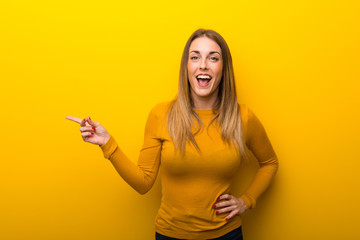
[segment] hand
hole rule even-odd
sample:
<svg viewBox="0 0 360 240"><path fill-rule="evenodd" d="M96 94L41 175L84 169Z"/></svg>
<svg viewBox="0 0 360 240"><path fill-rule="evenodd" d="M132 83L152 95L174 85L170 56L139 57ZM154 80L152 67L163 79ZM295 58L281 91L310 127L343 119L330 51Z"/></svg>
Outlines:
<svg viewBox="0 0 360 240"><path fill-rule="evenodd" d="M229 194L225 194L220 196L217 200L218 201L223 200L227 200L215 204L212 208L218 209L215 214L220 214L230 212L230 214L224 220L228 220L236 215L240 215L246 211L247 207L244 202L242 198L237 198Z"/></svg>
<svg viewBox="0 0 360 240"><path fill-rule="evenodd" d="M82 137L85 142L87 142L98 145L103 145L107 142L110 137L110 135L107 131L100 123L93 121L92 121L90 117L84 118L86 119L81 119L74 117L70 116L66 116L66 119L71 120L80 124L80 130Z"/></svg>

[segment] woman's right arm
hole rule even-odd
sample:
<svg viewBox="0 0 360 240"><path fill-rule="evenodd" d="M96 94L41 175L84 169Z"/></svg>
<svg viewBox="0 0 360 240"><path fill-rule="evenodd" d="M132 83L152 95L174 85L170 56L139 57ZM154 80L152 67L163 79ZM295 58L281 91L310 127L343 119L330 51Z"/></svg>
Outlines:
<svg viewBox="0 0 360 240"><path fill-rule="evenodd" d="M150 113L148 117L145 129L144 144L140 152L137 164L131 161L123 152L117 144L114 137L109 134L107 138L99 146L103 152L105 158L109 159L121 177L132 187L141 194L144 194L150 190L156 179L160 163L160 157L162 142L158 134L160 126L159 118L155 107ZM100 124L89 119L84 119L92 126ZM88 139L94 136L88 135Z"/></svg>
<svg viewBox="0 0 360 240"><path fill-rule="evenodd" d="M160 159L162 143L161 139L159 136L159 132L161 125L161 121L155 106L149 114L145 128L144 143L139 156L137 164L128 159L128 158L118 146L113 136L111 136L107 142L100 147L102 150L105 158L109 159L121 177L132 187L141 194L144 194L150 190L156 179L160 163Z"/></svg>
<svg viewBox="0 0 360 240"><path fill-rule="evenodd" d="M160 163L160 157L162 142L156 135L156 129L157 129L155 116L150 113L146 124L144 140L144 145L141 149L137 164L136 164L129 159L118 146L113 136L110 136L109 140L104 145L100 146L103 152L105 158L109 159L121 177L132 187L141 194L144 194L150 190L156 179Z"/></svg>

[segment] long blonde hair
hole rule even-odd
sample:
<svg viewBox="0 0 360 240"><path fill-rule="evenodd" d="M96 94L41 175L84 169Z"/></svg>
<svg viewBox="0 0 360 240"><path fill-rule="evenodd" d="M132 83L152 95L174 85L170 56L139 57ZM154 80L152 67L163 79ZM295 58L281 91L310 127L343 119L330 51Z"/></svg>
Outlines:
<svg viewBox="0 0 360 240"><path fill-rule="evenodd" d="M167 118L167 128L176 150L180 150L181 154L185 152L185 146L187 141L191 142L198 151L200 151L194 137L200 130L203 123L193 109L194 105L190 92L191 88L189 83L187 66L189 55L189 49L193 40L204 36L215 41L220 47L222 52L223 68L221 81L219 85L218 98L213 108L218 110L207 127L213 122L221 126L221 137L229 145L232 143L242 157L246 157L245 148L245 144L243 138L242 125L239 105L238 105L231 54L227 44L220 34L212 30L202 29L197 29L190 37L187 42L183 51L181 62L179 78L178 93L174 100L171 103ZM193 134L192 129L197 125L197 129ZM196 123L193 121L195 117Z"/></svg>

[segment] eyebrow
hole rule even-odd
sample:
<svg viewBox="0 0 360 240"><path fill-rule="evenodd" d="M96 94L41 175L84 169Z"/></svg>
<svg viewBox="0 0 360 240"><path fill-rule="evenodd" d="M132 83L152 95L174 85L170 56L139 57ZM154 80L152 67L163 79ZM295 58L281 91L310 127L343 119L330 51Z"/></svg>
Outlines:
<svg viewBox="0 0 360 240"><path fill-rule="evenodd" d="M210 55L216 53L220 55L221 57L221 54L219 52L215 51L210 51L209 53ZM200 54L200 52L196 50L191 51L190 53L194 52L198 54Z"/></svg>

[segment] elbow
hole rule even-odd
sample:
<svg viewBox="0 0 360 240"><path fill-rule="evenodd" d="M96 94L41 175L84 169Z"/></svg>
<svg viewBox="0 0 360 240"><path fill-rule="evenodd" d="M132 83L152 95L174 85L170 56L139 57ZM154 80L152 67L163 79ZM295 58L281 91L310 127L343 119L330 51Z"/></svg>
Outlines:
<svg viewBox="0 0 360 240"><path fill-rule="evenodd" d="M274 173L278 171L279 165L278 159L275 155L275 157L273 157L264 162L263 161L260 165L259 163L260 167L261 168L271 168Z"/></svg>
<svg viewBox="0 0 360 240"><path fill-rule="evenodd" d="M150 189L151 188L146 189L148 188L144 189L146 188L142 189L136 189L137 192L141 195L145 195Z"/></svg>
<svg viewBox="0 0 360 240"><path fill-rule="evenodd" d="M279 162L277 157L275 157L275 161L274 165L276 168L277 171L279 167Z"/></svg>
<svg viewBox="0 0 360 240"><path fill-rule="evenodd" d="M155 179L152 179L142 178L141 181L135 181L131 183L129 181L130 186L132 186L132 188L136 190L139 194L143 195L147 193L152 187Z"/></svg>
<svg viewBox="0 0 360 240"><path fill-rule="evenodd" d="M272 158L271 158L269 162L270 165L274 166L275 169L276 167L276 170L279 166L278 158L276 156Z"/></svg>
<svg viewBox="0 0 360 240"><path fill-rule="evenodd" d="M142 195L146 194L150 190L152 186L146 185L136 188L134 188L138 193Z"/></svg>
<svg viewBox="0 0 360 240"><path fill-rule="evenodd" d="M278 170L279 166L278 158L276 157L275 156L272 160L270 165L274 168L274 169L275 174Z"/></svg>
<svg viewBox="0 0 360 240"><path fill-rule="evenodd" d="M278 172L279 166L278 160L276 156L272 165L274 169L274 174L273 172L274 175Z"/></svg>

